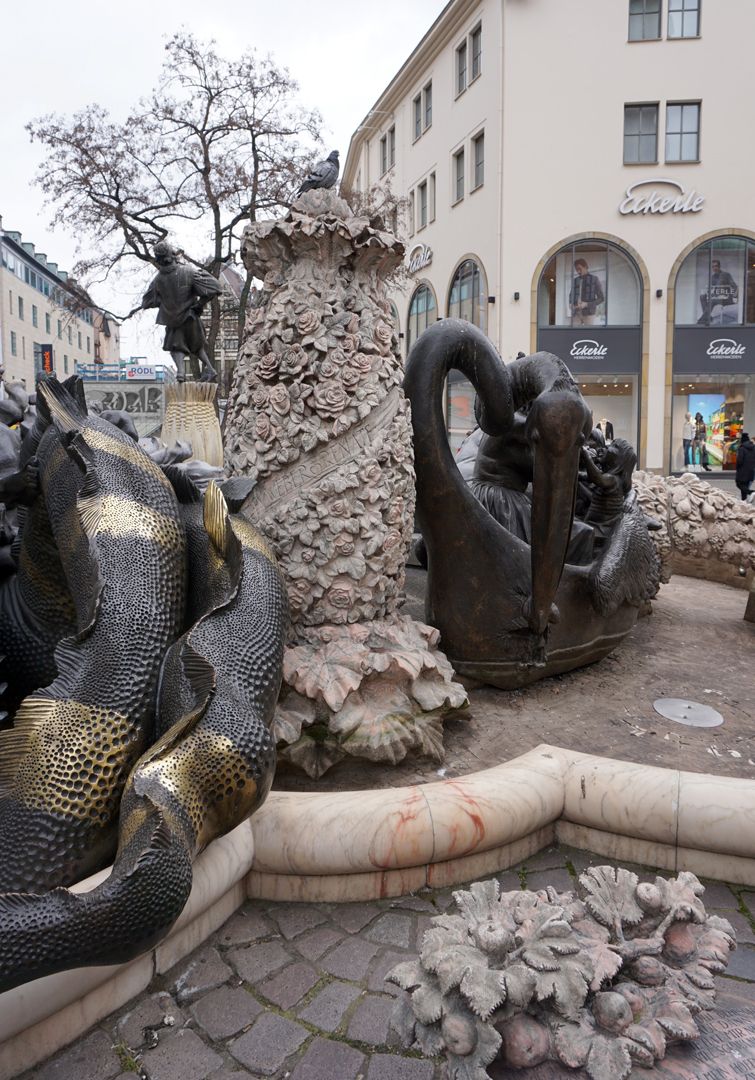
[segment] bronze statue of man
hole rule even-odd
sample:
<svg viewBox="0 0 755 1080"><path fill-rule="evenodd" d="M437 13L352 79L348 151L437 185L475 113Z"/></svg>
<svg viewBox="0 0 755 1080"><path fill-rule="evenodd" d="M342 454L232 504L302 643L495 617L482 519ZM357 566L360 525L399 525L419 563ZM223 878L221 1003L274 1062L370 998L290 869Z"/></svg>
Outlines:
<svg viewBox="0 0 755 1080"><path fill-rule="evenodd" d="M204 331L199 317L204 306L223 290L220 282L206 271L178 260L177 253L166 241L155 244L154 255L159 270L144 295L141 308L158 307L157 324L167 327L162 349L169 352L176 365L178 382L185 381L185 357L192 356L197 357L201 368L200 381L211 382L217 380L217 374L209 359Z"/></svg>

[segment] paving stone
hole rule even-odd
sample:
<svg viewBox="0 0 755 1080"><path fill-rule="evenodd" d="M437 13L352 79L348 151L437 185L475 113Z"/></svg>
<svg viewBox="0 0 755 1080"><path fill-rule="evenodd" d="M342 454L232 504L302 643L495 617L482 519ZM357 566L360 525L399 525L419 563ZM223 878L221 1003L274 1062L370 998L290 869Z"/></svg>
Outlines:
<svg viewBox="0 0 755 1080"><path fill-rule="evenodd" d="M564 868L565 860L564 852L558 847L550 846L528 858L521 864L529 872Z"/></svg>
<svg viewBox="0 0 755 1080"><path fill-rule="evenodd" d="M411 916L395 912L389 912L380 916L365 932L363 936L368 940L381 944L387 944L402 948L409 948L413 942L414 921Z"/></svg>
<svg viewBox="0 0 755 1080"><path fill-rule="evenodd" d="M307 959L312 961L316 960L335 944L343 939L345 935L343 931L337 930L331 927L321 927L309 933L304 934L297 938L293 944L298 952Z"/></svg>
<svg viewBox="0 0 755 1080"><path fill-rule="evenodd" d="M300 1025L285 1018L266 1011L255 1023L252 1028L229 1046L230 1054L254 1073L270 1076L274 1075L288 1057L299 1049L309 1036L309 1032Z"/></svg>
<svg viewBox="0 0 755 1080"><path fill-rule="evenodd" d="M395 996L401 992L398 987L385 982L385 975L396 965L414 958L416 954L410 951L402 952L391 950L385 950L373 963L370 968L367 980L367 988L373 991L390 993Z"/></svg>
<svg viewBox="0 0 755 1080"><path fill-rule="evenodd" d="M177 1027L183 1024L184 1014L169 993L161 992L142 999L118 1020L115 1030L115 1041L123 1042L130 1048L135 1049L140 1047L145 1043L144 1028L162 1028L164 1016L172 1016Z"/></svg>
<svg viewBox="0 0 755 1080"><path fill-rule="evenodd" d="M290 965L258 985L258 990L271 1002L284 1010L290 1009L305 996L320 979L320 973L308 963L299 961Z"/></svg>
<svg viewBox="0 0 755 1080"><path fill-rule="evenodd" d="M755 918L755 892L747 891L741 894L742 900L743 900L751 915Z"/></svg>
<svg viewBox="0 0 755 1080"><path fill-rule="evenodd" d="M273 935L278 936L278 932L271 920L258 909L250 907L244 907L233 915L223 926L219 931L216 938L217 943L222 946L228 946L248 944Z"/></svg>
<svg viewBox="0 0 755 1080"><path fill-rule="evenodd" d="M454 905L453 894L454 889L450 889L442 890L435 893L434 897L435 903L438 913L442 913L446 911Z"/></svg>
<svg viewBox="0 0 755 1080"><path fill-rule="evenodd" d="M224 986L204 996L191 1007L191 1013L195 1020L212 1039L225 1039L249 1026L264 1009L244 987L232 987Z"/></svg>
<svg viewBox="0 0 755 1080"><path fill-rule="evenodd" d="M435 915L438 911L430 898L432 894L428 891L428 896L423 895L411 894L407 896L395 899L391 901L391 908L399 910L409 910L419 912L427 912Z"/></svg>
<svg viewBox="0 0 755 1080"><path fill-rule="evenodd" d="M172 974L180 970L180 974L173 978L176 996L179 1003L191 1001L205 992L223 984L234 974L214 947L206 947L194 954L188 964L183 967L175 967Z"/></svg>
<svg viewBox="0 0 755 1080"><path fill-rule="evenodd" d="M375 1054L371 1058L367 1075L367 1080L432 1080L435 1069L433 1062L384 1054Z"/></svg>
<svg viewBox="0 0 755 1080"><path fill-rule="evenodd" d="M197 1033L187 1027L163 1036L155 1049L143 1051L142 1064L151 1080L205 1080L218 1071L223 1064L222 1058L205 1044ZM86 1074L94 1077L98 1074Z"/></svg>
<svg viewBox="0 0 755 1080"><path fill-rule="evenodd" d="M284 937L288 939L294 938L306 930L310 930L326 921L328 915L322 910L312 904L282 904L270 909L271 913Z"/></svg>
<svg viewBox="0 0 755 1080"><path fill-rule="evenodd" d="M334 904L331 918L333 923L341 927L349 933L357 933L373 919L380 914L381 908L374 904L358 903Z"/></svg>
<svg viewBox="0 0 755 1080"><path fill-rule="evenodd" d="M702 881L705 889L702 899L706 909L714 908L726 910L737 910L739 905L738 898L726 884L718 881Z"/></svg>
<svg viewBox="0 0 755 1080"><path fill-rule="evenodd" d="M248 948L231 950L227 953L226 957L242 979L250 983L255 984L261 981L280 968L291 962L292 957L285 947L278 941L271 941L252 946Z"/></svg>
<svg viewBox="0 0 755 1080"><path fill-rule="evenodd" d="M532 873L527 872L526 885L527 890L536 891L544 889L548 886L555 888L559 892L570 891L574 889L574 881L567 869L554 869Z"/></svg>
<svg viewBox="0 0 755 1080"><path fill-rule="evenodd" d="M321 960L320 966L333 975L357 981L363 979L366 974L371 961L379 950L379 946L355 937L349 937Z"/></svg>
<svg viewBox="0 0 755 1080"><path fill-rule="evenodd" d="M78 1077L97 1077L97 1080L110 1080L118 1075L122 1070L122 1065L113 1048L112 1039L101 1030L96 1030L92 1034L77 1042L62 1053L39 1067L32 1074L34 1080L71 1080Z"/></svg>
<svg viewBox="0 0 755 1080"><path fill-rule="evenodd" d="M335 981L324 987L298 1014L301 1019L318 1027L326 1032L334 1032L339 1026L344 1014L355 999L360 996L361 990L355 985L339 981Z"/></svg>
<svg viewBox="0 0 755 1080"><path fill-rule="evenodd" d="M361 1071L365 1061L364 1055L351 1047L334 1041L321 1038L315 1038L305 1052L291 1073L291 1080L356 1080L357 1076L363 1075Z"/></svg>
<svg viewBox="0 0 755 1080"><path fill-rule="evenodd" d="M351 1018L347 1032L349 1039L378 1046L390 1045L389 1040L392 1034L390 1030L390 1020L395 1004L394 998L369 993L359 1005Z"/></svg>
<svg viewBox="0 0 755 1080"><path fill-rule="evenodd" d="M501 893L503 893L521 890L521 881L519 875L512 870L507 870L497 875Z"/></svg>
<svg viewBox="0 0 755 1080"><path fill-rule="evenodd" d="M726 973L752 982L755 981L755 947L744 944L736 949L729 957L729 961L726 969Z"/></svg>

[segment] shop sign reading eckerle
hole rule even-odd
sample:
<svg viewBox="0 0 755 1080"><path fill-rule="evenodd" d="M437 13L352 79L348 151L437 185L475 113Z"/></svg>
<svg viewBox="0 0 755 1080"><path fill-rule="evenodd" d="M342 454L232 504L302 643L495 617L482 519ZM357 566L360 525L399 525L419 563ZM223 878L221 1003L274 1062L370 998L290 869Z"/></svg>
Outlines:
<svg viewBox="0 0 755 1080"><path fill-rule="evenodd" d="M674 214L699 213L703 208L705 196L693 190L686 191L680 182L671 179L660 178L639 180L628 187L624 198L618 208L621 215L634 214ZM665 190L657 190L658 185L665 185ZM675 194L669 193L668 187L675 189Z"/></svg>
<svg viewBox="0 0 755 1080"><path fill-rule="evenodd" d="M601 359L606 357L608 352L607 347L592 339L578 339L572 344L570 352L571 357L577 359L584 359L588 358Z"/></svg>
<svg viewBox="0 0 755 1080"><path fill-rule="evenodd" d="M408 269L410 273L415 273L431 264L433 256L433 251L427 244L418 244L409 253Z"/></svg>

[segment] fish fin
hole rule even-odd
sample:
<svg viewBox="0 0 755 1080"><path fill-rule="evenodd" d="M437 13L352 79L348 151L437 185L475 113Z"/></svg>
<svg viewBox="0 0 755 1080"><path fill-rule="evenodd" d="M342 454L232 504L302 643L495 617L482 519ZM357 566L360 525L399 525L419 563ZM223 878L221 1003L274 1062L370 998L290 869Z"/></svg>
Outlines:
<svg viewBox="0 0 755 1080"><path fill-rule="evenodd" d="M162 470L172 486L180 504L184 505L202 502L202 495L200 490L194 482L186 469L179 464L170 464L162 466Z"/></svg>
<svg viewBox="0 0 755 1080"><path fill-rule="evenodd" d="M35 695L25 698L16 712L13 727L0 732L0 797L15 794L14 784L18 769L23 762L33 751L41 729L53 711L57 703L55 699Z"/></svg>
<svg viewBox="0 0 755 1080"><path fill-rule="evenodd" d="M65 386L57 381L53 376L39 381L37 385L38 395L38 408L41 408L43 417L52 421L61 432L68 432L79 431L87 419L87 414L80 406L76 398Z"/></svg>
<svg viewBox="0 0 755 1080"><path fill-rule="evenodd" d="M83 381L80 375L75 374L70 376L62 382L62 386L68 391L75 400L84 416L88 416L88 405L86 400Z"/></svg>
<svg viewBox="0 0 755 1080"><path fill-rule="evenodd" d="M227 504L219 487L215 482L211 481L205 493L203 505L203 518L206 531L213 545L222 557L226 558L229 533L231 533Z"/></svg>
<svg viewBox="0 0 755 1080"><path fill-rule="evenodd" d="M81 432L77 432L64 442L65 448L68 454L84 474L84 481L79 491L77 502L80 520L85 533L90 541L95 537L102 513L101 489L94 458L94 454Z"/></svg>
<svg viewBox="0 0 755 1080"><path fill-rule="evenodd" d="M0 894L0 915L12 916L18 913L24 913L28 911L30 902L39 901L41 895L18 892ZM64 887L57 887L44 894L44 899L58 902L73 909L79 906L81 902L80 895L72 893Z"/></svg>
<svg viewBox="0 0 755 1080"><path fill-rule="evenodd" d="M137 767L157 759L177 745L197 724L205 712L216 686L216 674L214 666L194 649L187 637L172 647L169 653L171 659L175 658L174 650L178 650L181 670L191 688L194 700L192 705L153 745L139 760ZM160 696L164 692L166 685L164 674L169 657L167 655L161 668L159 684Z"/></svg>

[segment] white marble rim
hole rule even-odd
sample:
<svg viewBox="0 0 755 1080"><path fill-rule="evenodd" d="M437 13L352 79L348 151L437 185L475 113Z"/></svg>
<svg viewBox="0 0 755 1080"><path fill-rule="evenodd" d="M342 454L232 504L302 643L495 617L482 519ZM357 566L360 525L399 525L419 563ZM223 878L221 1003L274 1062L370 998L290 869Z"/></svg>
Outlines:
<svg viewBox="0 0 755 1080"><path fill-rule="evenodd" d="M90 968L49 976L0 995L0 1080L8 1080L64 1046L145 988L157 971L163 971L201 944L248 895L278 900L364 900L453 884L489 875L527 858L556 839L600 854L676 872L685 868L702 875L755 887L755 780L720 777L625 762L543 744L518 758L472 775L406 787L360 791L305 793L273 792L253 818L210 846L195 865L195 883L188 905L167 942L130 965L113 968ZM104 871L75 887L89 892L109 871Z"/></svg>

